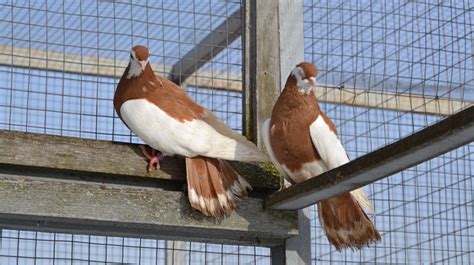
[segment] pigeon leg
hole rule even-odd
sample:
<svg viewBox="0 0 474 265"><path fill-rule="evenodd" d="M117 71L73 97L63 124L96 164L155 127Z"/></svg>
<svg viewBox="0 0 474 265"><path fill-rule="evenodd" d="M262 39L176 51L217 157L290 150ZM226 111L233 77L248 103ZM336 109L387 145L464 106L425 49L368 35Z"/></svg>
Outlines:
<svg viewBox="0 0 474 265"><path fill-rule="evenodd" d="M141 150L143 154L148 160L148 171L151 172L153 171L153 167L155 167L158 171L160 168L160 161L164 159L164 157L161 152L157 151L154 149L152 149L151 153L148 152L146 146L144 145L139 145L139 147Z"/></svg>

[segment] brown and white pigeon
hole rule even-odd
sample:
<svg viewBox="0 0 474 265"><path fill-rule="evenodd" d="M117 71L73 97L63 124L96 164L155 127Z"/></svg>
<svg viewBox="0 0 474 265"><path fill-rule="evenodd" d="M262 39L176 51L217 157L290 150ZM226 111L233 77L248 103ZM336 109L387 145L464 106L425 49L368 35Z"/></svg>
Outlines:
<svg viewBox="0 0 474 265"><path fill-rule="evenodd" d="M262 130L264 142L270 157L283 176L292 184L299 183L334 168L341 166L350 160L338 137L335 126L321 110L313 90L316 82L317 68L311 63L304 62L297 65L288 77L285 87L273 108L271 119L266 120ZM362 208L374 213L374 209L361 188L353 191L318 203L319 217L322 226L329 240L339 251L346 247L359 249L366 245L373 243L381 239L379 234L375 227Z"/></svg>
<svg viewBox="0 0 474 265"><path fill-rule="evenodd" d="M245 196L251 188L248 182L237 173L225 160L252 161L268 161L267 155L259 151L255 145L243 136L235 132L218 119L213 113L197 104L176 84L160 76L155 75L149 62L149 49L143 46L134 46L131 51L129 64L119 82L114 97L114 107L119 116L126 125L146 143L155 149L160 150L163 155L180 155L185 157L189 200L192 206L207 215L219 217L232 212L235 208L237 199ZM158 161L154 156L146 155L150 160L150 166Z"/></svg>

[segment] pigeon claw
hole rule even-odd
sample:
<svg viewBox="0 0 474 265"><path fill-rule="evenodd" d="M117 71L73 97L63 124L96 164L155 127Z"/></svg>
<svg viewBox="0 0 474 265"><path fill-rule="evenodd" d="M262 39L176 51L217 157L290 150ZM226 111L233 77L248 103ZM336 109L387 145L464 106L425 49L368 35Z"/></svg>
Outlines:
<svg viewBox="0 0 474 265"><path fill-rule="evenodd" d="M148 165L147 169L150 174L153 170L154 167L157 170L161 169L160 168L160 161L164 159L164 157L161 152L154 149L152 149L151 153L147 151L147 149L145 145L139 145L139 147L141 150L143 154L147 159L148 161Z"/></svg>

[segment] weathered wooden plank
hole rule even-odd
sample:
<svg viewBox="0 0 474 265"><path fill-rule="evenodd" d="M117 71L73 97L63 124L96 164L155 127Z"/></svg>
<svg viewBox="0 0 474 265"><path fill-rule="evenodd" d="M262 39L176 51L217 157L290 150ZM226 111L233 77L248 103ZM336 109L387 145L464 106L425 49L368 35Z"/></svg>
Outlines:
<svg viewBox="0 0 474 265"><path fill-rule="evenodd" d="M244 99L245 103L244 120L244 131L247 136L263 148L262 133L261 127L265 120L269 118L274 104L286 82L288 74L296 64L304 60L303 0L245 0L244 5L245 23L246 27L244 37L245 46L244 51ZM300 232L297 236L287 239L284 244L271 249L271 256L272 264L309 264L311 260L311 238L309 217L300 210L298 219Z"/></svg>
<svg viewBox="0 0 474 265"><path fill-rule="evenodd" d="M222 90L238 92L242 92L242 83L241 81L242 77L241 73L229 72L216 70L212 71L208 71L200 69L181 83L182 86L186 85L217 90Z"/></svg>
<svg viewBox="0 0 474 265"><path fill-rule="evenodd" d="M128 60L119 60L105 57L87 56L82 56L79 54L64 53L55 51L34 49L4 45L0 45L0 63L3 65L9 65L17 67L23 67L35 69L55 71L74 73L78 73L112 77L121 77L125 69L128 64ZM154 70L163 70L165 66L153 65Z"/></svg>
<svg viewBox="0 0 474 265"><path fill-rule="evenodd" d="M289 74L297 64L304 61L304 13L303 0L295 0L291 1L283 0L279 0L279 38L280 48L279 53L280 63L279 67L280 81L280 91L284 88Z"/></svg>
<svg viewBox="0 0 474 265"><path fill-rule="evenodd" d="M459 100L442 98L438 98L413 94L395 93L392 92L353 88L322 87L320 86L314 90L319 101L323 102L355 106L381 109L406 112L440 115L450 115L468 107L474 105L474 102Z"/></svg>
<svg viewBox="0 0 474 265"><path fill-rule="evenodd" d="M189 256L189 253L186 251L178 251L187 249L188 242L176 240L171 240L173 241L167 241L166 244L167 249L166 250L166 265L185 264L186 264Z"/></svg>
<svg viewBox="0 0 474 265"><path fill-rule="evenodd" d="M237 10L222 23L215 28L210 34L205 37L198 43L175 64L172 68L170 74L170 79L176 83L179 84L183 83L189 76L196 72L199 68L210 60L240 36L241 36L241 9Z"/></svg>
<svg viewBox="0 0 474 265"><path fill-rule="evenodd" d="M0 131L0 166L6 167L10 166L43 168L73 172L86 172L90 173L133 177L137 179L157 179L184 182L185 178L185 172L184 159L177 157L166 157L161 163L161 170L149 174L146 169L147 164L137 145L87 139L40 134L8 131ZM280 187L279 177L268 164L255 164L232 162L232 164L250 183L254 188L274 190Z"/></svg>
<svg viewBox="0 0 474 265"><path fill-rule="evenodd" d="M279 53L280 61L280 91L285 87L288 75L298 63L304 61L304 0L279 0L279 29L280 49ZM311 263L311 237L310 208L298 210L298 235L287 239L285 242L285 258L280 260L286 263L284 264L305 265ZM274 255L272 250L272 256ZM276 261L274 258L272 261Z"/></svg>
<svg viewBox="0 0 474 265"><path fill-rule="evenodd" d="M263 148L263 142L260 133L264 120L271 115L272 108L280 92L280 46L279 23L279 2L271 0L253 1L255 0L246 0L244 6L245 27L244 32L244 81L243 94L245 105L243 116L244 134L259 146Z"/></svg>
<svg viewBox="0 0 474 265"><path fill-rule="evenodd" d="M0 65L43 70L102 76L116 78L120 78L128 64L128 60L115 59L104 57L86 56L82 56L78 54L73 54L51 51L17 47L6 45L0 45ZM240 74L215 71L211 72L203 70L199 70L194 77L186 80L186 84L198 87L204 87L221 90L241 91ZM170 72L172 67L168 65L164 65L152 64L155 73L165 76ZM152 59L153 62L153 48L151 46Z"/></svg>
<svg viewBox="0 0 474 265"><path fill-rule="evenodd" d="M316 177L270 195L266 203L269 208L290 210L299 209L316 203L320 201L361 187L396 173L459 147L474 141L474 105L464 110L407 137L354 160L344 165L324 173Z"/></svg>
<svg viewBox="0 0 474 265"><path fill-rule="evenodd" d="M190 207L187 197L183 192L152 188L73 181L61 181L4 173L0 173L0 226L4 228L17 229L33 229L37 231L48 231L116 236L166 239L267 246L279 245L287 238L297 233L297 220L295 212L289 212L263 209L263 200L256 198L247 198L240 201L235 212L226 218L219 220L205 216Z"/></svg>
<svg viewBox="0 0 474 265"><path fill-rule="evenodd" d="M450 115L474 104L473 102L459 100L389 92L346 87L342 89L329 86L317 86L315 92L319 101L337 104L374 108L378 108L427 114ZM0 45L0 65L45 70L105 76L119 78L123 73L128 61L101 57L83 56L50 51L32 49ZM208 71L200 69L182 84L213 89L242 92L241 74L237 73L221 71ZM162 75L168 74L172 66L166 66L153 64L156 73ZM294 65L286 63L279 80L285 79ZM283 51L289 53L296 51L296 48ZM247 78L251 77L247 74ZM249 94L248 101L251 95Z"/></svg>
<svg viewBox="0 0 474 265"><path fill-rule="evenodd" d="M282 264L306 265L311 263L311 227L310 208L308 207L304 209L298 210L298 235L287 239L285 242L285 256L283 260L286 262Z"/></svg>

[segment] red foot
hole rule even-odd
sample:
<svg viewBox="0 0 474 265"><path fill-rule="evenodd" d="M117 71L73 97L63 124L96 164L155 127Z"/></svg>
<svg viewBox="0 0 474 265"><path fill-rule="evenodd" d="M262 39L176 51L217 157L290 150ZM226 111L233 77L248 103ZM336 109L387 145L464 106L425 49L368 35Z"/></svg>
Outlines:
<svg viewBox="0 0 474 265"><path fill-rule="evenodd" d="M153 171L153 167L157 169L158 171L160 168L160 161L164 158L161 152L157 151L154 149L152 149L151 155L147 150L147 149L145 145L139 145L139 147L141 150L143 154L148 160L148 172L152 172Z"/></svg>

